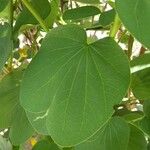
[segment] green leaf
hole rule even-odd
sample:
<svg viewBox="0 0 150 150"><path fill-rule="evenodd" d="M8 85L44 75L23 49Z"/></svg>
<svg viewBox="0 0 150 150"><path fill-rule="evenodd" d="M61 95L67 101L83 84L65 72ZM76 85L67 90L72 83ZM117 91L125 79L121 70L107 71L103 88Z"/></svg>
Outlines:
<svg viewBox="0 0 150 150"><path fill-rule="evenodd" d="M18 17L16 21L15 28L14 30L16 31L19 30L22 25L31 24L36 25L34 24L39 24L37 20L35 18L25 6L23 9L23 10ZM31 4L33 7L39 14L42 18L42 19L46 19L46 18L50 13L51 8L50 4L48 0L31 0Z"/></svg>
<svg viewBox="0 0 150 150"><path fill-rule="evenodd" d="M10 0L0 0L0 12L4 10L6 7L9 1Z"/></svg>
<svg viewBox="0 0 150 150"><path fill-rule="evenodd" d="M131 87L134 94L138 99L142 99L145 100L150 99L150 75L149 77L150 71L150 53L146 54L133 60L131 63L132 78L132 82Z"/></svg>
<svg viewBox="0 0 150 150"><path fill-rule="evenodd" d="M18 72L13 73L15 72L9 74L3 78L0 82L0 113L0 128L7 128L11 126L14 118L13 118L16 108L17 104L18 106L19 100L18 102L19 96L19 86L20 82L19 80L21 79L22 73L21 71L16 71Z"/></svg>
<svg viewBox="0 0 150 150"><path fill-rule="evenodd" d="M130 136L127 150L147 150L147 144L146 140L142 131L141 131L136 127L132 125L130 125Z"/></svg>
<svg viewBox="0 0 150 150"><path fill-rule="evenodd" d="M148 135L149 135L150 138L150 117L144 117L139 123L140 128Z"/></svg>
<svg viewBox="0 0 150 150"><path fill-rule="evenodd" d="M0 71L1 71L7 60L12 50L12 45L11 34L11 30L9 24L6 23L3 25L0 24Z"/></svg>
<svg viewBox="0 0 150 150"><path fill-rule="evenodd" d="M150 117L150 100L146 100L148 101L144 101L143 108L145 115L145 116Z"/></svg>
<svg viewBox="0 0 150 150"><path fill-rule="evenodd" d="M68 10L65 11L63 15L63 19L66 20L80 20L84 18L91 17L89 16L94 16L100 14L100 9L96 8L98 7L92 6L84 6L82 7L76 8Z"/></svg>
<svg viewBox="0 0 150 150"><path fill-rule="evenodd" d="M57 17L57 16L59 13L59 5L60 1L58 0L52 0L51 3L51 11L49 15L45 20L46 24L51 28L53 27L54 22Z"/></svg>
<svg viewBox="0 0 150 150"><path fill-rule="evenodd" d="M60 150L56 144L47 140L42 140L37 143L35 145L32 149L33 150Z"/></svg>
<svg viewBox="0 0 150 150"><path fill-rule="evenodd" d="M15 145L19 145L23 143L29 138L31 137L34 131L29 122L26 116L26 114L24 110L20 107L19 106L16 110L16 111L13 122L11 126L9 135L10 139L14 146Z"/></svg>
<svg viewBox="0 0 150 150"><path fill-rule="evenodd" d="M147 20L150 20L150 1L148 0L116 0L116 9L121 20L125 26L137 40L138 40L145 46L149 48L150 48L150 42L149 38L150 32L149 28L150 26L150 21Z"/></svg>
<svg viewBox="0 0 150 150"><path fill-rule="evenodd" d="M113 113L113 106L121 101L125 94L130 81L130 74L128 61L126 56L120 47L116 44L114 40L110 38L99 40L91 44L87 44L87 39L85 31L77 25L67 25L51 30L43 41L40 51L36 56L27 69L24 76L21 88L20 103L27 111L36 112L48 111L47 120L47 128L51 136L57 144L64 146L70 146L75 145L85 140L95 133L110 118Z"/></svg>
<svg viewBox="0 0 150 150"><path fill-rule="evenodd" d="M99 21L100 25L102 25L104 27L111 25L112 22L114 21L115 15L116 14L114 9L111 10L107 11L106 11L101 14Z"/></svg>
<svg viewBox="0 0 150 150"><path fill-rule="evenodd" d="M12 145L11 144L8 140L4 138L0 135L0 150L12 150Z"/></svg>
<svg viewBox="0 0 150 150"><path fill-rule="evenodd" d="M73 0L75 1L88 4L100 4L100 1L98 0Z"/></svg>
<svg viewBox="0 0 150 150"><path fill-rule="evenodd" d="M34 113L26 111L26 114L31 124L36 131L41 134L48 135L48 133L46 125L46 117L47 113L46 112L38 113Z"/></svg>
<svg viewBox="0 0 150 150"><path fill-rule="evenodd" d="M0 128L6 128L10 127L10 138L12 142L14 145L18 145L24 142L33 134L33 130L26 116L24 111L19 104L19 95L20 87L19 87L22 76L22 70L18 70L11 73L5 77L3 79L0 83L0 119Z"/></svg>
<svg viewBox="0 0 150 150"><path fill-rule="evenodd" d="M128 145L130 129L127 123L122 119L118 117L114 117L101 129L91 138L85 142L79 145L74 149L76 150L126 150Z"/></svg>

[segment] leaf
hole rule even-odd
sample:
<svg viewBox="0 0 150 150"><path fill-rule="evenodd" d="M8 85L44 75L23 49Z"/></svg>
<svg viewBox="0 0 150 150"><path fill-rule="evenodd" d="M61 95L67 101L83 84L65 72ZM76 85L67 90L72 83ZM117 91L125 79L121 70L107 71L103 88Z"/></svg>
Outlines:
<svg viewBox="0 0 150 150"><path fill-rule="evenodd" d="M150 71L150 54L148 54L150 53L146 54L133 60L131 63L132 78L132 82L131 87L134 94L138 99L142 99L145 100L150 99L150 75L149 77Z"/></svg>
<svg viewBox="0 0 150 150"><path fill-rule="evenodd" d="M19 92L20 88L19 87L22 75L22 70L18 70L11 73L5 77L3 79L0 83L0 119L0 128L6 128L10 127L10 138L12 142L14 145L18 145L22 143L27 140L27 138L31 136L33 134L33 130L30 124L29 123L24 111L19 104Z"/></svg>
<svg viewBox="0 0 150 150"><path fill-rule="evenodd" d="M98 131L95 135L85 142L77 146L76 146L75 150L126 150L128 145L130 129L128 125L124 120L119 117L115 117L111 119L103 128Z"/></svg>
<svg viewBox="0 0 150 150"><path fill-rule="evenodd" d="M150 117L144 117L141 121L140 119L139 125L142 130L148 135L150 136Z"/></svg>
<svg viewBox="0 0 150 150"><path fill-rule="evenodd" d="M46 112L42 113L44 112L40 113L36 113L28 112L26 111L27 116L31 124L36 131L41 134L48 135L48 133L46 125L46 117L47 113Z"/></svg>
<svg viewBox="0 0 150 150"><path fill-rule="evenodd" d="M0 0L0 12L4 10L6 7L9 1L10 0Z"/></svg>
<svg viewBox="0 0 150 150"><path fill-rule="evenodd" d="M26 114L24 110L20 107L18 108L17 108L14 118L13 122L11 126L9 135L10 139L14 146L15 145L19 145L23 143L29 138L31 137L34 131L29 122L26 116Z"/></svg>
<svg viewBox="0 0 150 150"><path fill-rule="evenodd" d="M150 101L149 100L145 100L147 101L144 101L143 108L145 115L145 116L150 117L150 108L149 110L150 106Z"/></svg>
<svg viewBox="0 0 150 150"><path fill-rule="evenodd" d="M75 1L88 4L100 4L100 1L98 0L73 0Z"/></svg>
<svg viewBox="0 0 150 150"><path fill-rule="evenodd" d="M10 127L13 121L13 117L15 112L16 106L17 106L19 101L18 102L19 94L18 96L19 90L19 86L20 82L19 81L22 75L22 73L23 72L19 71L14 73L14 72L9 74L3 78L0 82L0 111L0 128L6 128ZM4 106L6 107L3 107Z"/></svg>
<svg viewBox="0 0 150 150"><path fill-rule="evenodd" d="M12 146L10 142L8 141L6 140L8 139L3 138L0 134L0 150L12 150Z"/></svg>
<svg viewBox="0 0 150 150"><path fill-rule="evenodd" d="M143 133L141 132L143 131L141 131L136 127L132 125L130 125L130 137L128 146L127 150L147 150L147 143Z"/></svg>
<svg viewBox="0 0 150 150"><path fill-rule="evenodd" d="M103 12L100 17L99 22L103 27L105 27L111 25L111 24L114 20L115 16L115 11L116 10L112 9L111 10Z"/></svg>
<svg viewBox="0 0 150 150"><path fill-rule="evenodd" d="M87 18L88 17L97 15L101 13L100 11L101 10L94 6L84 6L82 7L76 8L68 10L65 11L63 15L63 19L66 20L80 20L84 18Z"/></svg>
<svg viewBox="0 0 150 150"><path fill-rule="evenodd" d="M12 43L11 36L11 32L9 24L6 23L3 25L0 24L0 71L1 71L7 60L12 50Z"/></svg>
<svg viewBox="0 0 150 150"><path fill-rule="evenodd" d="M110 118L113 113L113 106L121 101L125 94L130 81L129 67L127 58L120 47L110 38L106 38L95 42L91 44L87 44L87 38L84 30L76 25L68 25L67 26L63 26L51 30L43 41L40 51L36 56L27 69L24 76L21 88L20 101L25 110L32 112L40 112L48 110L47 121L47 128L49 133L56 143L63 146L73 146L85 140L95 133Z"/></svg>
<svg viewBox="0 0 150 150"><path fill-rule="evenodd" d="M54 143L52 142L47 141L49 140L42 140L37 143L35 145L32 149L33 150L59 150L58 146Z"/></svg>
<svg viewBox="0 0 150 150"><path fill-rule="evenodd" d="M121 20L125 26L137 40L138 40L145 46L149 48L150 48L150 42L149 38L150 32L149 28L150 26L150 22L147 20L150 20L150 1L148 0L116 0L116 9Z"/></svg>
<svg viewBox="0 0 150 150"><path fill-rule="evenodd" d="M35 18L25 6L23 9L23 10L18 17L16 21L15 27L14 31L15 29L15 32L20 29L20 28L22 25L31 24L36 25L34 24L39 24L37 20ZM31 0L31 4L33 7L39 14L42 18L42 19L46 19L46 17L50 14L51 8L50 4L48 0Z"/></svg>
<svg viewBox="0 0 150 150"><path fill-rule="evenodd" d="M54 22L57 17L57 16L59 13L59 5L60 1L58 0L52 0L51 3L51 11L49 15L45 20L46 24L51 28L53 27Z"/></svg>

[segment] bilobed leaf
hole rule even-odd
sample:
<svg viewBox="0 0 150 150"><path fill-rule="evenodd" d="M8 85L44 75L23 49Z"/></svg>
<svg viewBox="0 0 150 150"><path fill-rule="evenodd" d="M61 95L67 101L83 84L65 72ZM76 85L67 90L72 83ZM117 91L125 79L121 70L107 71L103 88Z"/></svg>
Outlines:
<svg viewBox="0 0 150 150"><path fill-rule="evenodd" d="M11 32L9 24L6 23L3 25L0 24L0 71L1 71L7 60L12 50L12 43L11 36Z"/></svg>
<svg viewBox="0 0 150 150"><path fill-rule="evenodd" d="M26 141L28 137L30 137L33 133L34 132L26 116L24 111L20 105L19 104L19 98L20 84L22 76L23 71L21 70L17 70L4 77L0 83L0 119L0 128L6 128L10 127L10 137L11 141L14 145L18 145Z"/></svg>
<svg viewBox="0 0 150 150"><path fill-rule="evenodd" d="M131 87L134 94L137 98L145 100L150 99L150 54L148 53L149 54L144 54L144 55L139 57L135 59L131 62L132 79L132 82Z"/></svg>
<svg viewBox="0 0 150 150"><path fill-rule="evenodd" d="M23 10L18 17L16 21L15 28L14 30L17 31L22 25L31 24L36 25L34 24L39 24L39 23L36 19L24 5ZM31 0L31 2L30 2L33 7L39 14L42 18L43 19L47 19L45 18L49 15L51 8L50 4L48 0Z"/></svg>
<svg viewBox="0 0 150 150"><path fill-rule="evenodd" d="M48 111L46 119L47 128L49 133L56 143L63 146L70 146L75 145L85 140L95 133L110 118L113 113L113 106L121 101L125 94L129 84L130 78L129 64L127 59L121 48L117 45L113 39L107 38L97 41L91 44L87 44L87 39L85 31L77 25L68 25L66 26L62 26L51 30L43 41L40 51L33 60L27 69L23 78L21 89L20 101L22 106L28 111L33 112L37 112Z"/></svg>
<svg viewBox="0 0 150 150"><path fill-rule="evenodd" d="M0 12L4 10L6 7L9 1L10 0L0 0Z"/></svg>
<svg viewBox="0 0 150 150"><path fill-rule="evenodd" d="M132 125L130 125L130 136L127 150L147 150L147 143L145 138L143 132L136 127Z"/></svg>
<svg viewBox="0 0 150 150"><path fill-rule="evenodd" d="M150 32L149 28L150 26L150 21L147 20L150 20L150 1L148 0L116 0L116 9L121 20L125 26L137 40L138 40L145 46L149 48L150 48L150 42L149 38Z"/></svg>
<svg viewBox="0 0 150 150"><path fill-rule="evenodd" d="M127 123L122 119L118 117L115 117L111 119L103 128L98 131L95 135L85 142L77 146L76 146L75 150L126 150L128 145L130 129Z"/></svg>
<svg viewBox="0 0 150 150"><path fill-rule="evenodd" d="M47 112L35 113L30 112L26 111L26 114L31 124L36 131L41 134L48 135L48 133L46 125L46 120Z"/></svg>
<svg viewBox="0 0 150 150"><path fill-rule="evenodd" d="M66 20L78 20L92 16L94 16L100 14L100 9L96 8L98 7L92 6L84 6L82 7L76 8L68 10L65 11L63 15L63 19Z"/></svg>

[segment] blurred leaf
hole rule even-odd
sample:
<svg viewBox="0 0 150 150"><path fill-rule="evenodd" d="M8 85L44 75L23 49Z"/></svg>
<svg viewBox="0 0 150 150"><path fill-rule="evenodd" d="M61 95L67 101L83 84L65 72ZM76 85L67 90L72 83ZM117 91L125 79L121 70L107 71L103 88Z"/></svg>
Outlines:
<svg viewBox="0 0 150 150"><path fill-rule="evenodd" d="M97 15L101 13L100 11L101 10L96 7L92 6L84 6L82 7L76 8L68 10L65 11L63 15L63 19L66 20L80 20L84 18L87 18L88 17Z"/></svg>
<svg viewBox="0 0 150 150"><path fill-rule="evenodd" d="M11 52L13 47L12 48L13 44L11 38L11 30L9 24L6 23L3 25L0 24L0 71L1 71L7 60Z"/></svg>
<svg viewBox="0 0 150 150"><path fill-rule="evenodd" d="M34 150L60 150L57 145L53 142L51 142L47 140L42 140L38 142L37 142L33 148L31 149Z"/></svg>
<svg viewBox="0 0 150 150"><path fill-rule="evenodd" d="M146 100L145 102L144 100L143 108L144 112L147 117L150 117L150 100Z"/></svg>
<svg viewBox="0 0 150 150"><path fill-rule="evenodd" d="M150 138L150 117L144 117L139 123L140 128L148 135L149 135Z"/></svg>
<svg viewBox="0 0 150 150"><path fill-rule="evenodd" d="M86 3L91 4L100 4L100 1L98 0L73 0L75 1L83 3L85 3L88 4Z"/></svg>
<svg viewBox="0 0 150 150"><path fill-rule="evenodd" d="M0 12L4 10L9 2L9 0L0 0Z"/></svg>
<svg viewBox="0 0 150 150"><path fill-rule="evenodd" d="M23 7L23 9L19 16L17 18L14 30L15 30L15 32L20 29L21 26L27 24L31 24L35 25L40 23L35 19L35 18L26 7ZM31 0L31 4L34 8L39 14L43 19L46 19L49 14L50 14L51 8L50 4L48 0Z"/></svg>
<svg viewBox="0 0 150 150"><path fill-rule="evenodd" d="M132 82L131 87L134 94L138 99L142 99L145 100L150 99L150 53L146 54L145 54L131 61L131 66L132 78Z"/></svg>
<svg viewBox="0 0 150 150"><path fill-rule="evenodd" d="M17 70L13 72L12 72L3 78L0 83L0 119L0 128L6 128L10 127L10 137L11 141L14 145L18 145L26 141L33 133L34 132L30 124L29 123L24 111L19 104L19 98L20 84L22 76L23 71L21 70Z"/></svg>
<svg viewBox="0 0 150 150"><path fill-rule="evenodd" d="M99 21L100 25L102 25L104 27L111 25L113 22L115 17L115 13L116 14L114 9L111 10L107 11L106 11L101 14Z"/></svg>
<svg viewBox="0 0 150 150"><path fill-rule="evenodd" d="M12 150L12 145L11 144L8 140L4 138L0 135L0 150Z"/></svg>
<svg viewBox="0 0 150 150"><path fill-rule="evenodd" d="M148 0L115 0L116 5L115 6L115 7L120 18L122 22L132 35L138 40L145 46L149 48L150 48L150 42L149 38L150 32L149 28L150 26L150 21L147 20L150 20L150 1Z"/></svg>
<svg viewBox="0 0 150 150"><path fill-rule="evenodd" d="M130 125L130 136L127 150L147 150L147 143L144 135L142 131L141 131L136 127L132 125Z"/></svg>

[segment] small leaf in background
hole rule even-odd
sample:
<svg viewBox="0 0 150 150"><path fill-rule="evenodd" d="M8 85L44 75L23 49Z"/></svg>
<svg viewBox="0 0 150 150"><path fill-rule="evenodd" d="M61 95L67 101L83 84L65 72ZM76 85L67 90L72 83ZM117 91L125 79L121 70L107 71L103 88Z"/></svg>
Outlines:
<svg viewBox="0 0 150 150"><path fill-rule="evenodd" d="M114 9L108 11L106 11L101 14L100 17L99 21L100 25L102 25L104 27L111 25L113 22L115 17L115 13L116 14Z"/></svg>
<svg viewBox="0 0 150 150"><path fill-rule="evenodd" d="M132 60L131 63L132 80L131 88L132 88L133 93L136 97L136 98L144 100L146 100L150 99L150 53L146 54L145 54L139 57Z"/></svg>
<svg viewBox="0 0 150 150"><path fill-rule="evenodd" d="M24 6L22 11L18 17L16 21L15 28L14 27L15 33L18 29L19 30L22 25L31 24L36 25L34 24L39 24L37 20L35 18L29 11L25 6ZM46 19L50 13L51 9L51 8L50 4L48 0L31 0L31 4L34 8L39 14L43 19Z"/></svg>
<svg viewBox="0 0 150 150"><path fill-rule="evenodd" d="M97 15L101 13L100 11L101 10L96 7L92 6L84 6L82 7L76 8L68 10L65 11L63 15L63 19L66 21L69 20L73 20L75 21L80 20L84 18L87 18L88 17Z"/></svg>
<svg viewBox="0 0 150 150"><path fill-rule="evenodd" d="M42 140L38 142L37 142L33 148L31 149L34 150L60 150L57 145L53 142L51 142L47 140Z"/></svg>
<svg viewBox="0 0 150 150"><path fill-rule="evenodd" d="M3 25L0 24L0 71L1 71L7 60L12 50L12 44L11 35L11 31L10 27L8 23L6 23Z"/></svg>
<svg viewBox="0 0 150 150"><path fill-rule="evenodd" d="M150 100L145 100L143 106L144 112L147 117L150 117Z"/></svg>
<svg viewBox="0 0 150 150"><path fill-rule="evenodd" d="M28 139L31 137L34 132L34 131L26 116L26 114L24 110L23 110L19 105L17 109L16 107L16 110L14 118L11 126L9 135L10 139L14 146L15 145L19 145L23 143Z"/></svg>
<svg viewBox="0 0 150 150"><path fill-rule="evenodd" d="M150 117L144 117L139 123L140 128L149 136L150 136Z"/></svg>
<svg viewBox="0 0 150 150"><path fill-rule="evenodd" d="M85 142L75 147L75 150L126 150L128 145L130 129L127 123L122 119L118 117L113 117L115 118L110 119L110 121L103 127L92 137Z"/></svg>
<svg viewBox="0 0 150 150"><path fill-rule="evenodd" d="M72 0L75 1L83 3L85 3L88 4L86 3L91 4L99 4L100 2L100 0Z"/></svg>
<svg viewBox="0 0 150 150"><path fill-rule="evenodd" d="M6 128L10 127L10 137L11 141L14 145L18 145L26 141L33 133L34 132L26 116L24 111L19 104L19 99L20 83L22 76L23 71L21 70L17 70L7 75L1 80L0 85L0 111L0 127L2 128Z"/></svg>
<svg viewBox="0 0 150 150"><path fill-rule="evenodd" d="M4 10L9 2L9 0L0 0L0 12Z"/></svg>
<svg viewBox="0 0 150 150"><path fill-rule="evenodd" d="M130 125L130 136L127 150L147 150L147 142L143 133L143 132L133 125Z"/></svg>
<svg viewBox="0 0 150 150"><path fill-rule="evenodd" d="M27 69L22 82L20 101L25 110L32 112L41 112L49 110L46 119L47 127L49 134L57 144L64 146L73 146L87 139L106 123L113 113L113 105L120 103L126 92L130 81L130 74L128 60L121 48L117 45L113 39L109 38L102 39L90 44L87 44L87 39L85 31L77 25L69 25L63 26L51 30L43 41L40 51L33 60Z"/></svg>
<svg viewBox="0 0 150 150"><path fill-rule="evenodd" d="M149 38L150 32L149 28L150 26L150 0L116 0L116 9L121 20L125 26L137 40L138 40L145 46L149 48L150 48L150 42Z"/></svg>

